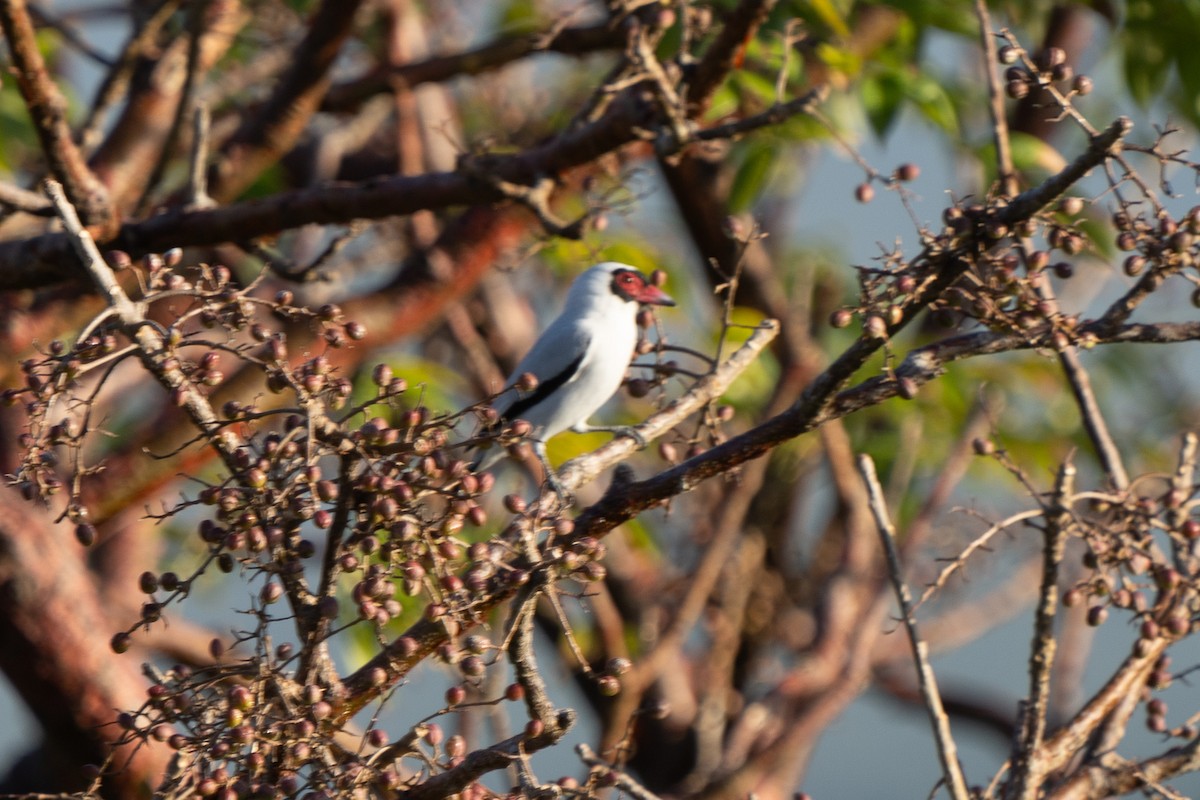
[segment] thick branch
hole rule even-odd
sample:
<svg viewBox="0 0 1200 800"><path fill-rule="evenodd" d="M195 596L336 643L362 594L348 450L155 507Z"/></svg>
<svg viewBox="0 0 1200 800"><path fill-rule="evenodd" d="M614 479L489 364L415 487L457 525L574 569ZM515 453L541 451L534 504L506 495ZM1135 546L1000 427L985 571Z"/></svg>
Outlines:
<svg viewBox="0 0 1200 800"><path fill-rule="evenodd" d="M49 513L22 499L13 487L0 486L0 666L55 747L75 764L101 763L123 732L112 724L118 708L136 708L145 700L145 681L139 676L135 661L115 655L107 640L117 625L105 613L106 606L83 563L69 524L53 524ZM165 745L149 740L143 748L125 747L117 758L134 757L125 769L109 777L111 796L140 796L147 785L156 783L171 754ZM78 791L83 788L80 776L64 769L58 776L61 788Z"/></svg>
<svg viewBox="0 0 1200 800"><path fill-rule="evenodd" d="M1072 775L1068 781L1047 796L1053 800L1087 800L1097 798L1126 796L1135 792L1155 789L1166 781L1184 774L1200 771L1200 738L1194 738L1191 742L1168 751L1161 755L1141 761L1127 761L1111 753L1099 763L1085 766ZM1156 791L1149 794L1160 796Z"/></svg>
<svg viewBox="0 0 1200 800"><path fill-rule="evenodd" d="M556 174L585 163L638 139L639 125L648 123L649 108L628 95L623 102L614 102L603 117L519 154L476 159L470 170L382 178L354 184L337 184L295 191L215 209L193 210L177 209L122 228L118 235L104 245L138 255L177 247L198 246L251 239L310 224L338 224L360 219L377 219L429 209L489 203L505 199L500 191L474 177L482 169L507 182L530 185L547 174ZM36 288L83 276L72 256L70 238L63 234L50 234L0 244L0 290Z"/></svg>
<svg viewBox="0 0 1200 800"><path fill-rule="evenodd" d="M294 145L317 109L330 84L329 71L352 27L355 15L364 0L325 0L311 18L307 34L293 54L290 69L255 116L245 120L223 149L224 157L214 167L210 176L211 194L219 201L226 201L235 197L254 181L267 166L275 162Z"/></svg>
<svg viewBox="0 0 1200 800"><path fill-rule="evenodd" d="M389 90L398 84L411 88L420 84L444 81L454 77L480 74L503 66L535 53L551 52L574 56L582 56L593 52L620 48L625 42L624 30L611 28L607 22L590 26L568 27L541 33L503 38L471 50L453 54L434 56L424 60L390 67L380 67L357 79L331 87L322 105L322 111L341 112L352 111L372 96Z"/></svg>
<svg viewBox="0 0 1200 800"><path fill-rule="evenodd" d="M59 181L87 224L110 223L111 214L104 189L89 168L73 139L67 117L67 103L51 77L37 45L35 33L25 0L9 0L0 4L0 24L3 28L13 63L12 73L22 94L51 172Z"/></svg>
<svg viewBox="0 0 1200 800"><path fill-rule="evenodd" d="M385 650L345 679L347 698L338 715L346 719L403 677L449 636L446 625L421 619L401 637L391 642ZM768 321L747 342L714 372L700 381L686 394L638 426L637 430L648 441L662 434L707 403L721 396L736 377L747 368L776 335L778 326ZM575 488L632 453L636 446L628 437L620 437L590 454L571 460L559 472L560 480L569 488ZM517 594L522 583L499 583L488 596L480 598L472 608L472 614L479 615ZM373 680L376 669L386 670L387 682L381 685Z"/></svg>
<svg viewBox="0 0 1200 800"><path fill-rule="evenodd" d="M691 116L696 117L703 113L713 94L733 68L744 48L775 5L777 0L742 0L726 19L723 27L702 58L690 83L688 100Z"/></svg>
<svg viewBox="0 0 1200 800"><path fill-rule="evenodd" d="M688 491L702 481L762 455L787 440L800 436L850 409L837 406L837 393L887 340L864 334L816 379L792 407L755 428L647 480L623 486L619 493L610 493L579 516L576 531L598 536L668 498ZM1053 201L1083 175L1109 157L1132 124L1123 117L1092 141L1086 152L1048 181L1019 195L997 215L1007 226L1026 218ZM913 262L931 275L904 305L902 319L888 328L887 337L893 336L967 269L977 243L969 241L956 250L924 253Z"/></svg>

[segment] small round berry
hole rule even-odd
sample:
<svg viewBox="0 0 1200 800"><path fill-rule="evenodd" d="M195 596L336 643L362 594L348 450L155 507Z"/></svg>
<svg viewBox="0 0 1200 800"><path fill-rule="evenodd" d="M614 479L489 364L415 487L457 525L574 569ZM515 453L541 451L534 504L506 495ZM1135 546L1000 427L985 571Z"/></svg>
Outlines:
<svg viewBox="0 0 1200 800"><path fill-rule="evenodd" d="M972 444L974 452L978 455L984 456L993 455L996 451L996 446L992 440L980 437L973 440Z"/></svg>
<svg viewBox="0 0 1200 800"><path fill-rule="evenodd" d="M1050 47L1043 51L1038 61L1039 65L1044 69L1050 69L1065 64L1067 57L1066 53L1062 48L1056 47Z"/></svg>
<svg viewBox="0 0 1200 800"><path fill-rule="evenodd" d="M871 338L881 339L887 337L887 323L883 318L877 314L872 314L867 317L864 326L864 333Z"/></svg>
<svg viewBox="0 0 1200 800"><path fill-rule="evenodd" d="M75 535L77 540L82 546L87 547L91 546L95 542L97 535L97 531L94 525L86 522L81 522L75 526Z"/></svg>
<svg viewBox="0 0 1200 800"><path fill-rule="evenodd" d="M831 326L835 328L845 328L849 326L853 320L853 313L847 309L838 309L831 314L830 319Z"/></svg>
<svg viewBox="0 0 1200 800"><path fill-rule="evenodd" d="M1059 210L1068 216L1078 216L1083 210L1084 206L1084 202L1082 198L1075 196L1063 198L1059 205Z"/></svg>
<svg viewBox="0 0 1200 800"><path fill-rule="evenodd" d="M139 587L142 592L146 594L152 594L158 590L159 586L158 578L153 572L147 571L141 574L139 578Z"/></svg>

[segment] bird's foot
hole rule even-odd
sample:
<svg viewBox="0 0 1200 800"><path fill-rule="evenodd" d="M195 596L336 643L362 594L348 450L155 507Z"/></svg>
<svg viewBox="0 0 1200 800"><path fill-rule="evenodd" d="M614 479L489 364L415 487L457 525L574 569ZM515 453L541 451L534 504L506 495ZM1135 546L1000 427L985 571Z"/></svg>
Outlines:
<svg viewBox="0 0 1200 800"><path fill-rule="evenodd" d="M648 443L644 436L633 426L619 425L615 426L593 427L588 430L593 431L600 431L612 433L615 436L623 436L634 439L639 449L646 447Z"/></svg>
<svg viewBox="0 0 1200 800"><path fill-rule="evenodd" d="M558 497L559 501L564 508L574 505L575 499L573 494L559 479L556 473L552 470L546 471L546 483Z"/></svg>

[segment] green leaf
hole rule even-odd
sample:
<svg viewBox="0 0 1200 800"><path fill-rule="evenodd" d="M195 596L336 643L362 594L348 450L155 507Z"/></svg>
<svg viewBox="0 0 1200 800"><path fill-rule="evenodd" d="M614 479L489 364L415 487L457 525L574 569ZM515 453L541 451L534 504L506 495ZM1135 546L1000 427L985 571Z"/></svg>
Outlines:
<svg viewBox="0 0 1200 800"><path fill-rule="evenodd" d="M1057 149L1038 137L1015 131L1010 137L1010 147L1015 168L1022 172L1040 172L1048 174L1057 173L1066 166L1066 161ZM993 156L990 163L994 164L995 160ZM994 149L990 152L994 155Z"/></svg>
<svg viewBox="0 0 1200 800"><path fill-rule="evenodd" d="M947 133L956 134L959 128L958 117L954 104L942 84L926 75L920 74L906 84L907 94L926 119Z"/></svg>
<svg viewBox="0 0 1200 800"><path fill-rule="evenodd" d="M756 141L748 147L746 157L736 171L729 197L729 208L732 213L740 213L750 208L761 195L769 177L779 151L768 143Z"/></svg>
<svg viewBox="0 0 1200 800"><path fill-rule="evenodd" d="M500 13L500 28L507 34L512 35L526 33L533 33L541 29L544 24L544 18L539 8L539 4L533 0L511 0Z"/></svg>
<svg viewBox="0 0 1200 800"><path fill-rule="evenodd" d="M896 121L905 95L903 83L895 71L888 71L864 78L860 88L860 95L871 127L876 136L882 138Z"/></svg>
<svg viewBox="0 0 1200 800"><path fill-rule="evenodd" d="M774 105L777 99L775 84L773 80L752 72L742 71L734 74L732 82L737 88L740 101L744 104L750 104L759 105L764 107Z"/></svg>
<svg viewBox="0 0 1200 800"><path fill-rule="evenodd" d="M918 28L936 28L969 38L978 37L978 27L973 10L973 4L964 0L892 0L885 4L906 13Z"/></svg>
<svg viewBox="0 0 1200 800"><path fill-rule="evenodd" d="M436 414L458 409L465 403L478 398L471 398L469 388L461 372L437 361L408 355L380 359L392 368L394 375L407 381L409 388L403 396L404 406L410 408L416 406L420 402ZM356 377L353 396L356 403L364 403L375 395L376 390L369 369L363 369ZM385 406L372 406L362 418L361 423L375 413L386 414L393 406L389 404Z"/></svg>
<svg viewBox="0 0 1200 800"><path fill-rule="evenodd" d="M856 77L860 74L863 68L863 59L859 54L851 50L839 47L827 42L823 42L816 47L816 52L819 59L829 67L851 78Z"/></svg>
<svg viewBox="0 0 1200 800"><path fill-rule="evenodd" d="M850 27L847 23L843 10L838 8L831 0L809 0L808 4L817 17L837 36L843 38L848 38L851 33Z"/></svg>

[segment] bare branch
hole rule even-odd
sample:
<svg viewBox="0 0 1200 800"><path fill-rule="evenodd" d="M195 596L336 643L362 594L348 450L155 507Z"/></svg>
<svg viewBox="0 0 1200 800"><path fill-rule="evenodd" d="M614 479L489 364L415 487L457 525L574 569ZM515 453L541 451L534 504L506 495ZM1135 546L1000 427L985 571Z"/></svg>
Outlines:
<svg viewBox="0 0 1200 800"><path fill-rule="evenodd" d="M874 463L869 455L859 455L858 465L869 494L870 504L887 559L889 576L900 605L902 619L911 644L921 690L935 735L944 780L954 800L967 800L970 796L957 754L957 748L950 731L949 721L942 704L935 676L928 660L928 646L918 633L909 590L903 578L903 570L895 544L895 531L886 508L882 489L877 478Z"/></svg>
<svg viewBox="0 0 1200 800"><path fill-rule="evenodd" d="M690 83L688 100L691 117L698 117L707 107L713 94L734 67L747 41L763 23L776 3L776 0L742 0L729 15L719 34L704 54Z"/></svg>
<svg viewBox="0 0 1200 800"><path fill-rule="evenodd" d="M427 59L389 67L380 67L355 80L332 86L322 104L322 111L343 112L352 110L372 96L389 90L397 84L411 88L426 83L439 82L460 76L480 74L500 67L539 52L558 53L571 56L582 56L595 52L623 47L626 33L623 29L605 22L596 25L573 27L556 27L544 32L504 38L461 53L434 56Z"/></svg>
<svg viewBox="0 0 1200 800"><path fill-rule="evenodd" d="M66 113L66 102L50 75L38 47L33 26L25 0L11 0L0 4L0 19L14 64L13 74L26 104L51 172L63 186L73 205L78 207L87 223L104 225L106 230L114 221L105 190L88 166L73 139Z"/></svg>
<svg viewBox="0 0 1200 800"><path fill-rule="evenodd" d="M1051 673L1057 643L1053 632L1058 600L1058 576L1066 539L1072 525L1071 505L1074 488L1075 466L1068 460L1060 467L1051 505L1047 512L1044 534L1043 571L1029 666L1030 682L1029 697L1023 708L1021 733L1013 763L1011 796L1031 800L1039 796L1044 773L1038 760L1038 751L1042 743L1046 727Z"/></svg>
<svg viewBox="0 0 1200 800"><path fill-rule="evenodd" d="M414 625L401 637L388 644L384 651L345 679L347 698L338 715L348 718L401 678L448 637L445 625L423 620ZM747 342L712 373L699 381L684 395L635 428L646 441L651 441L724 392L736 377L748 367L776 335L778 326L769 321L760 326ZM575 488L592 479L602 471L630 455L638 446L628 437L618 437L592 453L567 462L559 471L559 479L568 488ZM501 575L488 595L472 607L472 614L481 615L488 609L514 596L529 576ZM543 506L538 513L546 513L546 504L558 501L552 491L538 501ZM387 682L381 685L372 679L373 671L383 668L386 672ZM577 527L575 537L582 535Z"/></svg>
<svg viewBox="0 0 1200 800"><path fill-rule="evenodd" d="M357 12L364 0L324 0L312 15L306 35L297 47L289 70L257 113L247 119L223 146L223 157L212 166L209 179L211 194L221 203L234 198L257 178L265 167L290 150L317 109L330 84L329 71L352 27Z"/></svg>

